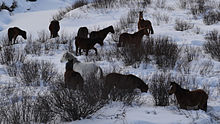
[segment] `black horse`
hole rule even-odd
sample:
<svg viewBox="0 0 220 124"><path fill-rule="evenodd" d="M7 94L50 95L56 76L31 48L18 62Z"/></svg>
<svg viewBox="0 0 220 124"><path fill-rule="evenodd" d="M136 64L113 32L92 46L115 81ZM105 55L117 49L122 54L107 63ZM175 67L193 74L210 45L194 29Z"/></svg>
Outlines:
<svg viewBox="0 0 220 124"><path fill-rule="evenodd" d="M51 38L54 38L59 36L58 33L58 32L60 29L59 21L55 20L51 21L51 22L49 26L50 34L51 34Z"/></svg>
<svg viewBox="0 0 220 124"><path fill-rule="evenodd" d="M90 34L90 38L93 39L97 38L102 40L102 44L104 40L109 32L114 33L115 33L113 26L110 26L108 27L98 31L92 31Z"/></svg>
<svg viewBox="0 0 220 124"><path fill-rule="evenodd" d="M10 43L8 44L10 45L15 44L16 39L18 35L20 35L25 39L27 39L26 33L27 32L20 29L17 27L11 27L13 28L9 28L8 31L8 38ZM12 43L12 39L14 39L13 41Z"/></svg>

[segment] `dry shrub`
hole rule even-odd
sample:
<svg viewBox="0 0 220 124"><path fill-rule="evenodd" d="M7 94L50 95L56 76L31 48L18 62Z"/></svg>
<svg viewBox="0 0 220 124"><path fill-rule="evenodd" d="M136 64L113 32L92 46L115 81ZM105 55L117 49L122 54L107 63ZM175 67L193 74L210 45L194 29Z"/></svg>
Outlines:
<svg viewBox="0 0 220 124"><path fill-rule="evenodd" d="M14 46L6 46L2 48L2 51L0 51L0 63L2 64L11 65L17 63L23 63L26 57L26 54L18 48L12 47Z"/></svg>
<svg viewBox="0 0 220 124"><path fill-rule="evenodd" d="M204 24L209 25L215 24L219 22L220 20L220 11L210 10L212 11L208 11L208 12L204 14L203 19Z"/></svg>
<svg viewBox="0 0 220 124"><path fill-rule="evenodd" d="M157 106L168 106L169 104L169 96L168 92L167 92L170 86L169 82L170 82L171 75L169 73L157 72L154 74L153 74L150 80L150 91L152 94L154 98L155 104Z"/></svg>
<svg viewBox="0 0 220 124"><path fill-rule="evenodd" d="M175 30L180 31L184 31L190 29L192 29L194 26L194 24L190 23L187 22L179 19L177 19L175 23Z"/></svg>
<svg viewBox="0 0 220 124"><path fill-rule="evenodd" d="M88 4L88 1L86 0L78 0L76 1L72 4L72 5L65 8L64 9L60 9L57 14L53 15L53 20L58 20L59 21L63 19L67 13L75 9Z"/></svg>
<svg viewBox="0 0 220 124"><path fill-rule="evenodd" d="M220 47L219 49L220 43L220 35L217 30L214 30L212 31L208 33L207 33L205 38L207 41L208 42L204 43L203 47L206 53L212 54L211 55L212 57L218 59L220 62Z"/></svg>
<svg viewBox="0 0 220 124"><path fill-rule="evenodd" d="M71 121L83 119L88 117L92 114L94 113L105 105L105 101L101 99L101 94L103 90L102 87L101 82L96 80L93 78L88 81L82 90L74 90L62 87L64 83L63 80L54 85L54 86L51 92L48 96L42 97L41 99L43 106L47 106L49 107L49 111L53 113L54 113L60 117L62 121ZM48 108L45 107L45 109L48 109Z"/></svg>
<svg viewBox="0 0 220 124"><path fill-rule="evenodd" d="M54 79L57 73L55 69L54 68L53 64L52 64L48 62L43 61L39 62L38 61L32 62L34 61L27 61L29 62L25 62L21 67L21 69L19 73L19 77L22 83L26 85L27 86L46 86L50 84Z"/></svg>
<svg viewBox="0 0 220 124"><path fill-rule="evenodd" d="M178 46L173 40L168 37L164 36L157 36L159 37L148 39L150 40L154 40L152 41L147 41L149 42L153 42L153 53L156 64L161 68L172 68L174 67L176 62L179 55L179 50Z"/></svg>

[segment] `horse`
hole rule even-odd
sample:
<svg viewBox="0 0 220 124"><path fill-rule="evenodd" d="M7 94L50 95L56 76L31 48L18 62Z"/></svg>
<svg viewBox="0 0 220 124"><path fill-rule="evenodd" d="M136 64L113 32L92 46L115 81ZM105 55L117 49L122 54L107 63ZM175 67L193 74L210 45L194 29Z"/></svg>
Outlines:
<svg viewBox="0 0 220 124"><path fill-rule="evenodd" d="M78 88L81 89L83 88L83 85L84 81L81 75L80 74L80 73L74 71L73 68L73 60L69 60L66 64L66 70L64 74L64 80L66 89L67 88L74 89L74 90Z"/></svg>
<svg viewBox="0 0 220 124"><path fill-rule="evenodd" d="M86 27L80 27L77 33L77 37L86 38L88 38L88 28Z"/></svg>
<svg viewBox="0 0 220 124"><path fill-rule="evenodd" d="M141 90L141 92L147 92L148 90L148 85L142 80L136 76L132 75L133 74L125 75L117 73L111 73L107 75L106 75L105 79L104 88L103 98L107 98L107 97L110 92L114 87L118 89L126 89L133 90L137 88Z"/></svg>
<svg viewBox="0 0 220 124"><path fill-rule="evenodd" d="M61 62L63 62L73 60L73 70L80 73L82 75L83 79L87 79L91 77L95 77L99 79L102 79L103 77L103 72L101 68L100 66L99 68L99 66L95 64L90 62L86 62L82 63L77 60L77 58L75 58L73 54L69 52L65 52L67 53L64 53L60 61Z"/></svg>
<svg viewBox="0 0 220 124"><path fill-rule="evenodd" d="M142 39L144 35L149 36L148 30L145 28L144 28L140 30L139 31L132 34L127 33L123 33L119 36L119 40L118 47L127 45L131 44L135 44L136 46L140 46Z"/></svg>
<svg viewBox="0 0 220 124"><path fill-rule="evenodd" d="M59 36L58 33L58 32L60 29L59 21L55 20L54 20L50 22L49 28L51 36L50 38L54 38Z"/></svg>
<svg viewBox="0 0 220 124"><path fill-rule="evenodd" d="M148 20L144 20L143 15L143 11L140 11L139 14L138 29L139 30L141 30L143 28L147 28L149 33L154 34L154 32L151 22Z"/></svg>
<svg viewBox="0 0 220 124"><path fill-rule="evenodd" d="M81 56L81 49L86 50L86 56L88 55L88 51L91 49L94 49L96 53L96 55L98 54L97 49L93 46L97 43L101 45L102 47L103 45L103 40L100 38L92 38L94 39L90 38L82 38L77 36L76 38L75 36L75 43L76 51L76 55L78 55L78 51L79 52Z"/></svg>
<svg viewBox="0 0 220 124"><path fill-rule="evenodd" d="M9 28L8 31L8 37L10 44L10 45L15 44L16 39L18 35L20 35L25 39L27 39L26 33L27 32L20 29L17 27L11 27L13 28ZM12 39L14 39L13 43L12 40Z"/></svg>
<svg viewBox="0 0 220 124"><path fill-rule="evenodd" d="M93 39L96 38L100 38L102 41L102 45L103 43L103 42L109 32L113 33L114 35L115 32L113 26L110 26L108 27L98 31L92 31L89 36L89 37Z"/></svg>
<svg viewBox="0 0 220 124"><path fill-rule="evenodd" d="M190 91L186 89L181 88L181 86L174 82L171 82L170 85L171 85L171 89L168 91L169 95L172 95L174 93L177 99L177 101L179 104L181 109L201 109L205 111L207 111L207 104L208 96L205 91L204 91L200 89L194 90L195 91Z"/></svg>

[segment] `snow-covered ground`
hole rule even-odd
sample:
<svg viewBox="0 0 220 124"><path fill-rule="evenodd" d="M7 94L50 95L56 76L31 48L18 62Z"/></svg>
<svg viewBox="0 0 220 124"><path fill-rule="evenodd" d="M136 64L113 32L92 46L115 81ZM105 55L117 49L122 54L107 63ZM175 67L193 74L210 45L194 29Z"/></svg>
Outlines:
<svg viewBox="0 0 220 124"><path fill-rule="evenodd" d="M179 109L175 106L158 107L154 106L152 95L148 92L142 94L142 98L143 104L140 106L125 106L119 102L115 102L105 106L92 116L91 118L70 122L72 124L121 124L189 124L193 123L204 124L215 124L220 123L220 111L220 85L219 81L220 69L220 64L217 60L212 59L210 55L206 54L202 51L195 60L191 63L189 76L194 77L195 82L199 88L203 88L203 86L207 86L210 90L208 104L208 111L206 112L199 110L198 111L190 110L190 111ZM195 47L202 48L202 46L205 41L204 37L207 32L215 29L220 32L220 25L219 23L208 26L204 24L201 17L194 19L194 18L188 9L180 9L177 4L178 0L166 2L165 8L160 8L156 7L156 1L152 0L152 4L145 8L144 13L144 18L152 21L155 34L151 36L163 35L171 37L179 46L188 45ZM71 5L75 0L37 0L37 2L26 2L26 0L19 0L17 9L12 13L4 10L0 12L0 37L7 36L7 29L10 27L16 26L26 31L28 36L32 35L35 40L42 31L49 33L48 27L53 15L57 13L59 9ZM109 9L95 9L89 5L71 11L65 15L65 18L60 21L61 29L59 33L64 32L73 37L73 39L79 28L80 27L84 26L88 27L89 31L105 28L110 25L116 26L122 16L123 18L132 9L139 11L142 8L132 5ZM103 68L104 72L110 72L111 68L118 67L121 73L130 74L134 74L147 82L149 77L151 77L155 72L159 71L155 65L140 66L139 68L134 68L130 66L126 66L120 61L113 62L103 61L95 62ZM36 59L48 61L55 64L60 73L64 73L65 64L60 62L61 57L65 51L63 50L58 50L51 54L45 54L41 56L28 55L28 59L32 60ZM14 79L7 74L6 65L0 65L0 88L9 83ZM176 31L174 28L176 19L184 20L195 25L193 28L185 31ZM115 43L111 38L111 34L109 34L104 42L105 46L101 48L98 45L98 51L103 51ZM200 67L207 62L211 62L213 65L208 74L201 74ZM158 23L155 15L166 15L168 18L168 22L164 21ZM8 5L14 0L0 0L0 4L3 1ZM85 55L76 57L82 61L86 61ZM178 75L179 72L175 70L171 70L172 75ZM137 32L137 24L132 29ZM17 44L22 46L26 43L24 40L23 44ZM199 34L195 32L199 30ZM19 35L18 39L22 39ZM73 48L75 52L75 45ZM39 88L37 92L42 89ZM220 2L219 0L215 2Z"/></svg>

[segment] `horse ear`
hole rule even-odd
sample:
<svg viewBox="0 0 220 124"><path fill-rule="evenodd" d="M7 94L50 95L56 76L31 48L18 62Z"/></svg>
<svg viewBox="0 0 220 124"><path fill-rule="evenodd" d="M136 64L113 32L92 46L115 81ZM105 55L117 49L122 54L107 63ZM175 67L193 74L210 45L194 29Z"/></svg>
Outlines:
<svg viewBox="0 0 220 124"><path fill-rule="evenodd" d="M176 84L174 81L171 81L170 84L170 86Z"/></svg>

